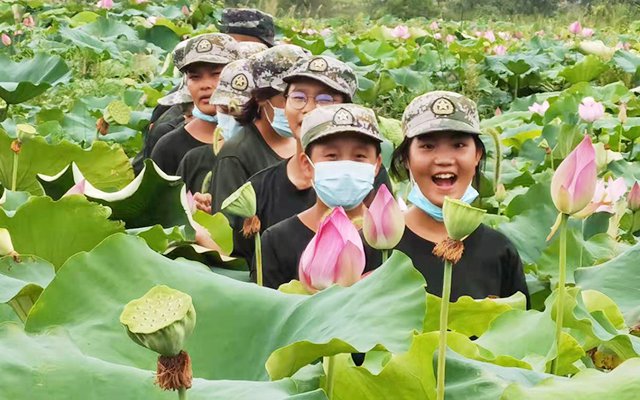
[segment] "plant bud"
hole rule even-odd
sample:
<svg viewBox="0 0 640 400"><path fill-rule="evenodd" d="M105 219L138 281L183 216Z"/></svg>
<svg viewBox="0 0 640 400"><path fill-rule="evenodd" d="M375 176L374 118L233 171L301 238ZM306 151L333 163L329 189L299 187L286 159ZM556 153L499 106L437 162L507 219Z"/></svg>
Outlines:
<svg viewBox="0 0 640 400"><path fill-rule="evenodd" d="M495 198L498 203L503 203L506 198L507 194L506 188L505 188L504 184L501 183L497 186L495 194Z"/></svg>

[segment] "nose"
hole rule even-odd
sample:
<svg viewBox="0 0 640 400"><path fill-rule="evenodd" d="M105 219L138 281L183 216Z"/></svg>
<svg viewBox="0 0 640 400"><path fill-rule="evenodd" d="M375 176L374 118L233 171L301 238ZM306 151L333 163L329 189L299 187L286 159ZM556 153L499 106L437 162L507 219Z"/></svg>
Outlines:
<svg viewBox="0 0 640 400"><path fill-rule="evenodd" d="M448 166L453 164L454 162L454 158L451 152L450 152L446 150L440 150L436 155L435 160L434 160L436 165L443 166Z"/></svg>
<svg viewBox="0 0 640 400"><path fill-rule="evenodd" d="M303 114L304 115L313 110L317 107L315 100L315 98L311 97L309 97L305 105L301 110L301 111Z"/></svg>

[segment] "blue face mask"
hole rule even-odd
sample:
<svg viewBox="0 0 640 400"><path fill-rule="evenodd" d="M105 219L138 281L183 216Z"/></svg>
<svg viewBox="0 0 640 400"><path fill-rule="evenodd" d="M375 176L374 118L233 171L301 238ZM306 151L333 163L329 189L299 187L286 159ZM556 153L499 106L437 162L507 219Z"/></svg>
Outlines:
<svg viewBox="0 0 640 400"><path fill-rule="evenodd" d="M442 208L435 205L424 195L416 183L414 183L411 191L408 197L408 200L417 207L429 215L434 219L441 222L443 221L443 213ZM468 204L472 202L477 198L479 194L473 186L469 185L469 186L463 195L460 200Z"/></svg>
<svg viewBox="0 0 640 400"><path fill-rule="evenodd" d="M221 134L226 142L228 141L244 128L232 115L221 113L217 114L218 120L218 126L221 130Z"/></svg>
<svg viewBox="0 0 640 400"><path fill-rule="evenodd" d="M375 176L375 165L364 162L359 162L348 160L342 160L340 161L329 161L313 164L315 172L314 177L314 187L316 194L325 205L332 208L342 206L346 211L354 208L361 204L364 199L372 190Z"/></svg>
<svg viewBox="0 0 640 400"><path fill-rule="evenodd" d="M216 115L210 115L206 114L199 110L195 104L194 105L192 113L193 117L203 120L208 122L217 124L218 122L218 116Z"/></svg>
<svg viewBox="0 0 640 400"><path fill-rule="evenodd" d="M290 127L287 119L284 112L284 109L275 107L272 105L270 101L267 101L272 108L274 112L273 122L269 119L267 114L267 119L270 123L273 129L281 136L287 138L293 137L293 133Z"/></svg>

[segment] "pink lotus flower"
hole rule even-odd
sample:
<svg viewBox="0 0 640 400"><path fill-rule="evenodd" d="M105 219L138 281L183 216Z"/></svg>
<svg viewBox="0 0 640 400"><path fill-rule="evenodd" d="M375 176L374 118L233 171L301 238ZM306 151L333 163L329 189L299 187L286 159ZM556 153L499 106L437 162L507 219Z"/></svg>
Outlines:
<svg viewBox="0 0 640 400"><path fill-rule="evenodd" d="M581 32L581 35L584 37L589 37L593 36L594 32L594 30L590 28L583 28Z"/></svg>
<svg viewBox="0 0 640 400"><path fill-rule="evenodd" d="M498 45L493 48L494 55L495 54L499 56L505 55L507 53L507 49L506 47L502 45Z"/></svg>
<svg viewBox="0 0 640 400"><path fill-rule="evenodd" d="M99 8L107 9L111 9L113 6L114 5L113 0L101 0L97 2L96 6Z"/></svg>
<svg viewBox="0 0 640 400"><path fill-rule="evenodd" d="M149 0L135 0L136 4L139 4L137 5L145 3Z"/></svg>
<svg viewBox="0 0 640 400"><path fill-rule="evenodd" d="M542 103L534 103L533 105L528 107L529 111L533 113L536 113L543 116L547 110L550 106L548 102L546 100Z"/></svg>
<svg viewBox="0 0 640 400"><path fill-rule="evenodd" d="M11 38L5 33L2 33L1 38L2 43L6 46L10 46L12 42Z"/></svg>
<svg viewBox="0 0 640 400"><path fill-rule="evenodd" d="M564 159L555 172L552 178L551 187L551 195L555 206L562 213L571 215L585 208L593 198L596 187L597 170L595 149L588 134L575 149Z"/></svg>
<svg viewBox="0 0 640 400"><path fill-rule="evenodd" d="M476 31L475 30L474 35L479 38L483 36L483 32L481 31Z"/></svg>
<svg viewBox="0 0 640 400"><path fill-rule="evenodd" d="M605 109L602 103L596 102L593 97L585 97L582 101L579 107L578 111L580 118L587 122L591 123L603 117Z"/></svg>
<svg viewBox="0 0 640 400"><path fill-rule="evenodd" d="M437 21L433 21L429 26L429 29L433 31L436 31L440 29L439 25Z"/></svg>
<svg viewBox="0 0 640 400"><path fill-rule="evenodd" d="M392 30L391 35L391 36L396 38L407 39L411 36L409 30L409 28L405 25L398 25Z"/></svg>
<svg viewBox="0 0 640 400"><path fill-rule="evenodd" d="M582 31L582 27L579 21L575 21L569 25L569 32L575 35L580 34Z"/></svg>
<svg viewBox="0 0 640 400"><path fill-rule="evenodd" d="M325 37L331 34L332 32L331 28L324 28L318 33L322 36Z"/></svg>
<svg viewBox="0 0 640 400"><path fill-rule="evenodd" d="M543 36L545 35L545 31L543 30L538 30L540 31L536 31L534 34L537 36Z"/></svg>
<svg viewBox="0 0 640 400"><path fill-rule="evenodd" d="M186 16L187 17L189 17L191 12L190 11L189 7L185 5L183 5L181 9L182 14Z"/></svg>
<svg viewBox="0 0 640 400"><path fill-rule="evenodd" d="M386 185L381 185L369 209L365 210L363 221L363 234L368 244L375 249L385 250L394 248L399 242L404 232L405 226L404 217L397 202L389 191Z"/></svg>
<svg viewBox="0 0 640 400"><path fill-rule="evenodd" d="M631 46L631 44L627 42L618 42L615 47L616 49L621 50L630 50Z"/></svg>
<svg viewBox="0 0 640 400"><path fill-rule="evenodd" d="M445 39L447 44L450 44L454 42L456 38L455 37L454 35L448 34Z"/></svg>
<svg viewBox="0 0 640 400"><path fill-rule="evenodd" d="M509 41L507 40L511 39L511 34L508 32L499 31L498 34L498 38L499 36L502 40Z"/></svg>
<svg viewBox="0 0 640 400"><path fill-rule="evenodd" d="M496 116L499 116L503 114L502 109L501 111L500 107L497 107L494 112L495 117Z"/></svg>
<svg viewBox="0 0 640 400"><path fill-rule="evenodd" d="M23 33L23 31L21 30L16 30L14 33L14 37L17 36L22 35Z"/></svg>
<svg viewBox="0 0 640 400"><path fill-rule="evenodd" d="M35 26L35 22L32 16L30 14L29 16L24 18L23 21L23 25L28 28L34 27Z"/></svg>
<svg viewBox="0 0 640 400"><path fill-rule="evenodd" d="M149 16L147 19L147 20L151 25L155 25L157 21L157 17L153 16Z"/></svg>
<svg viewBox="0 0 640 400"><path fill-rule="evenodd" d="M342 208L338 206L331 213L321 224L317 232L304 251L301 257L299 267L299 279L305 288L312 293L325 289L334 284L338 284L342 286L349 286L360 280L365 266L365 255L362 241L355 226L351 222Z"/></svg>
<svg viewBox="0 0 640 400"><path fill-rule="evenodd" d="M436 33L433 35L434 39L439 40L443 39L442 38L442 37L441 33L437 32L439 33Z"/></svg>
<svg viewBox="0 0 640 400"><path fill-rule="evenodd" d="M627 198L628 204L629 209L633 212L634 212L640 209L640 185L638 181L636 181L632 187L631 191L629 193Z"/></svg>
<svg viewBox="0 0 640 400"><path fill-rule="evenodd" d="M484 33L483 37L493 43L494 41L495 43L496 38L492 30L489 30Z"/></svg>
<svg viewBox="0 0 640 400"><path fill-rule="evenodd" d="M81 179L81 180L68 190L62 197L66 197L72 195L82 195L84 196L86 184L86 180L85 179Z"/></svg>
<svg viewBox="0 0 640 400"><path fill-rule="evenodd" d="M611 214L615 214L614 206L622 197L625 194L627 189L626 184L623 178L619 178L614 180L610 177L606 184L603 180L599 180L596 185L595 191L591 202L583 209L577 213L574 214L574 217L581 219L587 218L595 212L606 212Z"/></svg>

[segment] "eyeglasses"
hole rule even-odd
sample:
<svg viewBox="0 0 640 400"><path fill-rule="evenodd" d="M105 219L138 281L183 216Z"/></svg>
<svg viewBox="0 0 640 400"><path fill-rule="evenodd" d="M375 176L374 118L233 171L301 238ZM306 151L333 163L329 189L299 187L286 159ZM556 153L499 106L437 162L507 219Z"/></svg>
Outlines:
<svg viewBox="0 0 640 400"><path fill-rule="evenodd" d="M307 104L309 100L306 94L302 92L295 91L287 94L287 99L290 105L295 109L300 110L304 108ZM313 98L315 105L320 107L334 104L337 102L332 95L322 93L317 95Z"/></svg>

